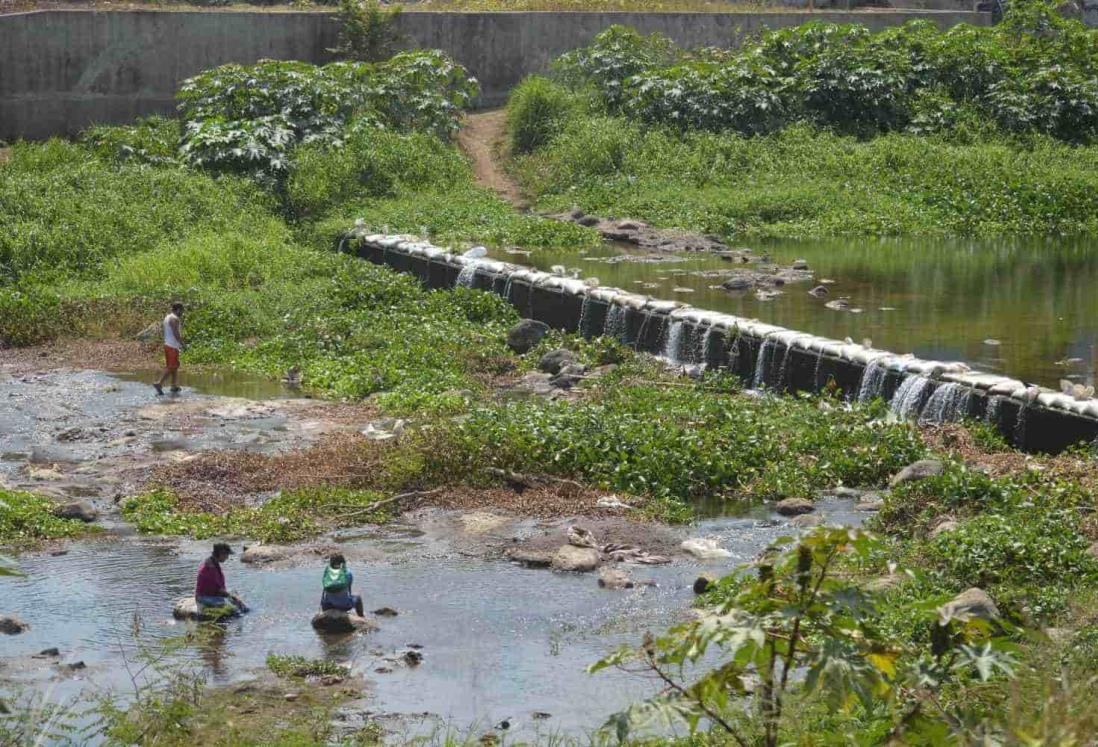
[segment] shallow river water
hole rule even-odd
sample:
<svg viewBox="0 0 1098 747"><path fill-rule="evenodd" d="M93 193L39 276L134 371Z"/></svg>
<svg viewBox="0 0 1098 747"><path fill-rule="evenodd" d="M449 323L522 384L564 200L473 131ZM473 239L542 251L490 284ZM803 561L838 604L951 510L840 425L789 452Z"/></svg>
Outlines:
<svg viewBox="0 0 1098 747"><path fill-rule="evenodd" d="M871 340L875 347L932 359L963 360L977 367L1056 388L1061 378L1094 385L1098 372L1098 243L1093 239L1007 239L986 241L852 238L809 242L782 241L751 244L751 248L786 266L795 259L806 259L816 276L813 282L786 285L779 296L760 301L753 291L730 292L717 287L734 266L714 256L697 253L665 256L662 262L617 261L624 249L614 244L581 257L572 252L537 251L528 256L492 252L495 257L548 270L555 264L582 271L582 277L597 277L603 284L838 339ZM824 303L845 296L857 312L828 310ZM832 280L827 297L815 298L806 292L823 279Z"/></svg>

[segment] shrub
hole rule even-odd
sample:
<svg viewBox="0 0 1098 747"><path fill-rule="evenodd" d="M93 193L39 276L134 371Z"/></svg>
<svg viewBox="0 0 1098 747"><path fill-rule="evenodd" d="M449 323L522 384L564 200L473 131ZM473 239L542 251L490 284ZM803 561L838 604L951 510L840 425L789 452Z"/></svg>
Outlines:
<svg viewBox="0 0 1098 747"><path fill-rule="evenodd" d="M383 8L378 0L340 0L337 21L340 25L339 40L337 46L329 51L341 59L362 62L375 62L383 60L392 55L401 38L396 25L401 11L401 7Z"/></svg>
<svg viewBox="0 0 1098 747"><path fill-rule="evenodd" d="M137 120L133 126L111 126L101 125L92 127L81 134L80 141L101 159L122 162L133 162L158 165L173 165L179 162L178 148L181 137L180 124L178 120L157 116Z"/></svg>
<svg viewBox="0 0 1098 747"><path fill-rule="evenodd" d="M539 76L532 76L524 80L512 91L507 108L507 123L512 151L516 153L529 152L549 142L562 128L570 116L575 113L578 103L569 91L559 84Z"/></svg>
<svg viewBox="0 0 1098 747"><path fill-rule="evenodd" d="M14 491L0 488L0 543L15 544L40 540L73 537L86 531L86 526L81 520L57 518L53 513L53 503L45 497L22 491Z"/></svg>

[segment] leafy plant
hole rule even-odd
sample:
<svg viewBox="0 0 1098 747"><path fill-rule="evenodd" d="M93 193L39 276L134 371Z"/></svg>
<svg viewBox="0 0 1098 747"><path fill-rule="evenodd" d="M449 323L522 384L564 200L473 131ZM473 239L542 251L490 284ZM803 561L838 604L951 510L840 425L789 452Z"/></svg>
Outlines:
<svg viewBox="0 0 1098 747"><path fill-rule="evenodd" d="M41 540L73 537L88 531L85 524L79 520L60 518L53 514L54 504L45 497L22 491L14 491L0 488L0 544L19 544Z"/></svg>
<svg viewBox="0 0 1098 747"><path fill-rule="evenodd" d="M327 50L341 59L359 62L378 62L392 55L403 39L397 27L401 10L399 6L383 8L379 0L340 0L338 14L335 20L341 25L337 47Z"/></svg>
<svg viewBox="0 0 1098 747"><path fill-rule="evenodd" d="M308 659L302 656L290 655L280 655L271 653L267 656L266 665L276 676L296 679L317 678L326 676L345 677L349 675L349 668L324 659Z"/></svg>

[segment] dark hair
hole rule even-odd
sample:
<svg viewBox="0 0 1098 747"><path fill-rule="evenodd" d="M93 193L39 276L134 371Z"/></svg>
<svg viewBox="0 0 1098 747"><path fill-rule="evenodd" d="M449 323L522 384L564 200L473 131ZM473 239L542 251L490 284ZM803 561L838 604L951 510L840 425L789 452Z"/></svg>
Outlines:
<svg viewBox="0 0 1098 747"><path fill-rule="evenodd" d="M329 561L331 568L338 568L342 566L346 563L344 556L341 553L331 554Z"/></svg>
<svg viewBox="0 0 1098 747"><path fill-rule="evenodd" d="M173 302L171 305L171 310L174 312L182 312L184 309L184 305L180 302Z"/></svg>
<svg viewBox="0 0 1098 747"><path fill-rule="evenodd" d="M213 546L213 555L226 554L230 555L234 553L229 544L225 543L215 543Z"/></svg>

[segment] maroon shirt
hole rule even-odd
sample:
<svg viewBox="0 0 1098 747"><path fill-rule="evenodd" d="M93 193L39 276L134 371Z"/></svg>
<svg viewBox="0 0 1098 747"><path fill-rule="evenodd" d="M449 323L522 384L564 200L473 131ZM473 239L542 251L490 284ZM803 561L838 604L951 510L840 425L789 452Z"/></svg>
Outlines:
<svg viewBox="0 0 1098 747"><path fill-rule="evenodd" d="M211 556L206 559L199 568L195 590L195 596L227 596L224 577L219 563Z"/></svg>

